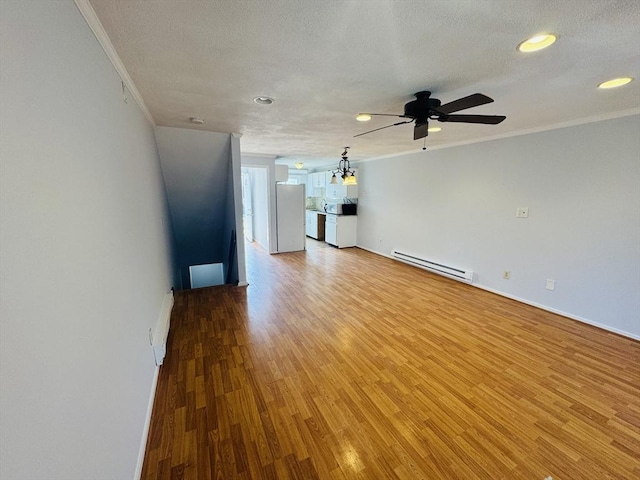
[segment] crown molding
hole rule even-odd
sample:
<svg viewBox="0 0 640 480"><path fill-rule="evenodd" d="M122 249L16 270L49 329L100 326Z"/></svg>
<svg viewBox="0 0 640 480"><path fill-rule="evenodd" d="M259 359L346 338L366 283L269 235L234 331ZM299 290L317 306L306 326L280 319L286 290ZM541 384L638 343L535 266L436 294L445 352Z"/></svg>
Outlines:
<svg viewBox="0 0 640 480"><path fill-rule="evenodd" d="M614 119L629 116L640 115L640 108L633 108L621 111L604 114L550 124L544 126L510 132L508 133L470 140L448 143L427 148L427 151L431 151L450 148L472 144L531 134L592 123ZM422 148L411 150L363 159L354 160L352 163L358 163L378 160L399 157L411 154L422 152Z"/></svg>
<svg viewBox="0 0 640 480"><path fill-rule="evenodd" d="M243 157L247 157L263 159L275 160L278 158L277 155L271 154L254 153L248 152L242 152L241 150L241 154Z"/></svg>
<svg viewBox="0 0 640 480"><path fill-rule="evenodd" d="M141 95L127 71L124 65L93 8L88 0L74 0L74 2L99 43L120 77L127 89L150 124L155 126L155 122Z"/></svg>

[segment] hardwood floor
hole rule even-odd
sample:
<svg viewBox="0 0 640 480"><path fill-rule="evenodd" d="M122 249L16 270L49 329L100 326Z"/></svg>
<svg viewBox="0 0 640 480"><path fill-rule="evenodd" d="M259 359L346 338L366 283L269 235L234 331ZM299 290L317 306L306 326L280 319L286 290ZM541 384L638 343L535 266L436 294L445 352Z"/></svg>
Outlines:
<svg viewBox="0 0 640 480"><path fill-rule="evenodd" d="M550 476L555 480L640 478L640 343L357 249L309 248L306 252L272 255L247 245L249 287L215 287L177 293L166 360L161 367L142 479L540 479Z"/></svg>

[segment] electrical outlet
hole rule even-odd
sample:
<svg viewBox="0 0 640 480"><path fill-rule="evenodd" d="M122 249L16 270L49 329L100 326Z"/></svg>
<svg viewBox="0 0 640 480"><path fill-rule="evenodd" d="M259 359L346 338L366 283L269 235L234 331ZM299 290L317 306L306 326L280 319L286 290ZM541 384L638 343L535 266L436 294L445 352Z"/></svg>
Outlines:
<svg viewBox="0 0 640 480"><path fill-rule="evenodd" d="M503 273L503 278L506 279L510 279L510 272L509 270L505 270Z"/></svg>
<svg viewBox="0 0 640 480"><path fill-rule="evenodd" d="M518 207L516 211L516 217L519 218L528 218L528 207Z"/></svg>
<svg viewBox="0 0 640 480"><path fill-rule="evenodd" d="M545 287L546 289L551 291L555 290L555 280L551 279L546 279L546 283Z"/></svg>

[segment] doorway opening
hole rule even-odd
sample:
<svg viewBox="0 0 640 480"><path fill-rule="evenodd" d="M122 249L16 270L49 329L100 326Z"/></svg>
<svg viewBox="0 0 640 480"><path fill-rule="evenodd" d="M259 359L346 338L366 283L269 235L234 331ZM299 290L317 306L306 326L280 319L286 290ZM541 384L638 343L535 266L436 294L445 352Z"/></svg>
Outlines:
<svg viewBox="0 0 640 480"><path fill-rule="evenodd" d="M269 200L268 173L266 167L242 167L241 171L242 177L242 194L244 236L247 242L257 242L265 251L270 252L269 233Z"/></svg>

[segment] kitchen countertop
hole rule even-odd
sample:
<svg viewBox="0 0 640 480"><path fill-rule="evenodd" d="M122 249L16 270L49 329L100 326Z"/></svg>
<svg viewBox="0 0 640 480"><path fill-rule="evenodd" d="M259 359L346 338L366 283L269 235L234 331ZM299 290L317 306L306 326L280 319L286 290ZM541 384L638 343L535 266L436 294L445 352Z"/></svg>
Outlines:
<svg viewBox="0 0 640 480"><path fill-rule="evenodd" d="M322 210L310 209L306 209L306 211L310 211L315 212L322 215L332 215L348 217L355 217L358 215L344 214L339 214L329 213Z"/></svg>

